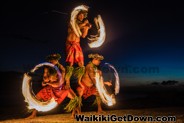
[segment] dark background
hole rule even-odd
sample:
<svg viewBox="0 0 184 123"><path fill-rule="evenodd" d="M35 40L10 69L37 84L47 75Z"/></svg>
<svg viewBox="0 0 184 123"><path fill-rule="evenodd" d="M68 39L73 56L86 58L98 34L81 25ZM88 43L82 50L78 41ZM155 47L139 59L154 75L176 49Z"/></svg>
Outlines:
<svg viewBox="0 0 184 123"><path fill-rule="evenodd" d="M104 62L108 62L118 67L128 66L141 68L144 67L148 68L152 67L156 67L160 70L158 74L150 73L144 74L143 72L139 72L139 74L130 71L120 72L121 77L126 79L126 84L135 84L139 80L143 82L162 81L170 79L175 79L179 81L183 81L184 67L183 63L184 59L183 55L184 51L183 46L183 38L184 40L183 31L184 23L182 2L178 1L160 1L154 0L144 1L123 1L119 2L90 0L86 1L75 1L70 0L66 2L62 1L9 1L1 3L0 36L1 43L0 48L1 61L0 68L1 71L19 71L24 72L30 69L38 63L45 61L45 56L51 53L60 53L62 56L61 64L65 64L65 41L67 33L67 24L69 20L70 13L75 6L82 4L90 6L88 18L93 25L93 18L99 14L101 15L105 23L107 36L106 37L106 41L100 48L90 49L87 44L87 39L82 40L81 43L85 57L85 65L88 62L87 55L92 52L103 54L105 58ZM64 14L60 14L52 11L58 11ZM91 34L96 28L92 28Z"/></svg>
<svg viewBox="0 0 184 123"><path fill-rule="evenodd" d="M4 113L2 118L6 119L10 117L23 117L26 111L24 100L22 96L21 88L23 73L28 71L36 65L45 61L45 56L51 53L60 53L62 56L61 63L65 65L65 41L67 34L67 26L72 9L78 5L84 4L90 7L88 16L91 23L93 24L93 18L99 14L101 15L105 25L107 34L105 43L100 48L90 49L87 44L87 39L82 39L81 42L85 58L85 65L89 61L87 57L89 53L101 53L105 58L103 62L107 62L113 64L118 70L121 82L121 93L117 96L118 104L113 108L133 108L156 107L161 107L168 106L172 107L179 106L183 106L184 74L184 41L184 20L183 15L184 9L181 1L140 0L133 0L117 2L117 1L90 0L84 1L78 0L56 1L50 0L46 1L42 0L36 1L15 1L0 2L0 39L1 43L0 48L0 54L1 60L0 64L1 82L0 92L1 104L1 108ZM17 110L18 108L22 109L14 115L11 114L13 110ZM156 68L156 72L148 70L153 67ZM90 35L94 32L95 28L91 28ZM138 71L137 71L133 68L138 68Z"/></svg>

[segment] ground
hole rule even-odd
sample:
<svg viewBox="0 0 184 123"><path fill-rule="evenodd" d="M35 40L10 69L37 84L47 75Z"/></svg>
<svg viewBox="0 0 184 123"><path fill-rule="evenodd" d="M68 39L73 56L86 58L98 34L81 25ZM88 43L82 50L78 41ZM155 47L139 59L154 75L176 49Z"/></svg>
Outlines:
<svg viewBox="0 0 184 123"><path fill-rule="evenodd" d="M184 123L184 108L174 107L170 108L160 108L142 109L134 109L116 110L109 110L105 112L107 113L103 115L112 115L114 114L118 116L122 116L132 114L130 115L139 116L144 116L142 115L149 116L154 116L152 117L159 116L176 116L176 122L174 123ZM69 113L66 113L62 114L58 114L42 116L38 116L37 118L31 119L28 120L23 118L19 119L14 119L1 121L1 123L64 123L62 122L69 123L80 123L80 122L70 118L71 114ZM92 114L97 114L94 112L84 112L82 113L86 116L90 116ZM130 122L126 122L128 123L135 123L135 121L133 122L134 121ZM137 122L140 123L147 123L145 122ZM115 121L111 121L107 123L110 123ZM154 123L158 123L160 122L156 122ZM155 122L150 122L153 123Z"/></svg>
<svg viewBox="0 0 184 123"><path fill-rule="evenodd" d="M116 103L113 107L109 107L105 105L102 105L109 115L115 114L121 116L127 114L138 115L138 116L142 115L157 116L176 116L177 123L184 123L184 85L180 84L176 85L164 85L158 84L160 85L150 85L128 86L121 86L120 93L116 97ZM30 114L27 108L27 103L25 103L21 88L22 86L23 73L11 72L3 73L5 72L0 72L1 80L3 84L0 88L0 100L1 98L0 107L0 122L5 123L58 123L67 122L69 123L77 121L70 119L71 113L65 113L64 109L65 105L69 103L69 99L64 100L64 102L55 109L51 111L44 113L39 113L39 115L36 119L27 120L23 119ZM83 100L83 104L82 109L85 115L95 114L97 107L92 105L95 97L89 97L88 101ZM38 92L41 86L42 85L38 82L33 83L34 93Z"/></svg>

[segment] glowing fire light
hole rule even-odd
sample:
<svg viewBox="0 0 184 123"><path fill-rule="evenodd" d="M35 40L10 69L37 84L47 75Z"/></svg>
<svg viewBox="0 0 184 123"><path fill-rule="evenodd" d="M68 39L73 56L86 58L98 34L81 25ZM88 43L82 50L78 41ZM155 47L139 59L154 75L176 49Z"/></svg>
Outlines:
<svg viewBox="0 0 184 123"><path fill-rule="evenodd" d="M103 77L101 76L100 75L98 72L95 72L95 74L96 86L101 98L103 103L109 106L111 106L115 104L116 102L114 94L109 94L106 89L104 85ZM116 81L115 79L115 94L118 94L119 92L119 88L120 90L119 85L120 87L119 80L119 76L115 68L111 65L107 63L105 64L109 65L107 66L113 69Z"/></svg>
<svg viewBox="0 0 184 123"><path fill-rule="evenodd" d="M82 10L87 11L88 11L88 7L84 5L80 5L80 6L75 7L71 13L70 23L75 33L79 38L82 34L78 25L76 22L78 13Z"/></svg>
<svg viewBox="0 0 184 123"><path fill-rule="evenodd" d="M115 94L116 96L119 92L120 88L120 82L118 73L114 67L115 66L110 65L112 64L106 63L104 64L108 65L108 67L112 68L113 72L114 72L115 80Z"/></svg>
<svg viewBox="0 0 184 123"><path fill-rule="evenodd" d="M25 73L24 76L22 86L22 92L25 99L25 102L29 103L28 104L28 109L36 109L37 111L41 111L45 112L50 110L54 108L58 105L54 98L52 98L52 99L45 102L44 102L37 100L37 99L34 94L31 87L31 79L33 79L29 75ZM50 63L45 62L45 63L38 64L35 68L30 71L33 73L38 69L38 68L47 65L45 66L49 66L55 68L58 74L60 80L58 81L62 81L61 74L58 68L52 64Z"/></svg>
<svg viewBox="0 0 184 123"><path fill-rule="evenodd" d="M96 25L96 29L97 27L98 33L95 35L90 35L90 37L88 37L88 39L90 42L88 44L90 48L95 48L99 47L104 43L106 35L105 28L103 21L100 15L98 15L98 16L94 18L95 23ZM75 7L71 13L70 23L72 27L72 28L77 36L80 37L82 34L78 25L76 22L78 13L82 10L87 11L88 11L88 9L89 7L84 5L80 5L80 6Z"/></svg>
<svg viewBox="0 0 184 123"><path fill-rule="evenodd" d="M98 74L100 73L96 72L95 74L96 86L98 91L103 103L109 106L111 106L115 104L116 102L115 98L113 94L109 95L111 94L108 94L107 90L105 88L103 81L103 77Z"/></svg>
<svg viewBox="0 0 184 123"><path fill-rule="evenodd" d="M103 21L100 15L98 15L97 18L94 19L96 26L98 30L98 34L96 35L90 35L90 38L87 39L91 41L92 42L88 43L88 44L90 48L95 48L99 47L104 43L106 35L105 28Z"/></svg>

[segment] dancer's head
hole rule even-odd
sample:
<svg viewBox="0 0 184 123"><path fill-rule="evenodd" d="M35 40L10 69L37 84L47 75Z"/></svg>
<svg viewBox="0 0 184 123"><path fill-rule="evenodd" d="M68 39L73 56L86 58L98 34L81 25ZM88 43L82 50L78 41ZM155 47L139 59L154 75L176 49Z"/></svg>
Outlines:
<svg viewBox="0 0 184 123"><path fill-rule="evenodd" d="M59 61L61 57L61 55L57 53L58 54L52 54L47 56L46 59L47 61L55 65L58 64Z"/></svg>
<svg viewBox="0 0 184 123"><path fill-rule="evenodd" d="M83 21L85 17L86 19L87 15L87 11L82 10L78 13L77 18L79 21Z"/></svg>
<svg viewBox="0 0 184 123"><path fill-rule="evenodd" d="M104 57L102 55L96 54L90 54L89 53L88 58L90 58L92 63L97 66L99 66L101 62L102 59L103 61Z"/></svg>

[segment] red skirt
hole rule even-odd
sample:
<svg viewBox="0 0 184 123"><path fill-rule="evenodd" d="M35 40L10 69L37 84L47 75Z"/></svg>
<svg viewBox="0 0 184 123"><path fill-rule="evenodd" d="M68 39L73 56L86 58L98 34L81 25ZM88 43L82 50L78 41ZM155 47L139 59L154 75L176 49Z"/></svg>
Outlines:
<svg viewBox="0 0 184 123"><path fill-rule="evenodd" d="M69 43L69 40L66 44L66 56L67 54L66 62L73 63L71 64L82 62L83 63L84 62L84 58L83 54L82 49L79 42L74 42L76 41L71 42L71 40Z"/></svg>
<svg viewBox="0 0 184 123"><path fill-rule="evenodd" d="M53 87L48 85L48 86L45 87L39 91L36 95L37 98L41 100L46 101L51 100L49 99L54 98L57 102L59 104L66 98L70 90L71 89L64 89L63 85L61 88L57 87L59 88L55 88Z"/></svg>
<svg viewBox="0 0 184 123"><path fill-rule="evenodd" d="M92 95L97 95L97 90L95 86L89 87L84 84L84 83L80 83L85 87L83 89L80 85L77 89L78 91L83 90L83 95L82 95L84 98L85 99Z"/></svg>

